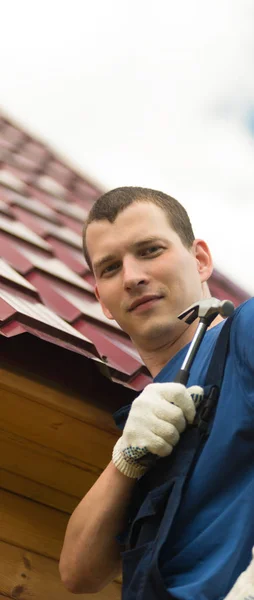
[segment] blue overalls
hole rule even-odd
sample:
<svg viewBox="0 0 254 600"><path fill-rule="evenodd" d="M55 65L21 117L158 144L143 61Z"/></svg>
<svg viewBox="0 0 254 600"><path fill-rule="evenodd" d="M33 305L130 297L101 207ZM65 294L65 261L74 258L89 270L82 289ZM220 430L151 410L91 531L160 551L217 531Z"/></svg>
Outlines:
<svg viewBox="0 0 254 600"><path fill-rule="evenodd" d="M183 496L187 482L190 477L196 461L202 450L211 429L221 386L228 349L230 328L234 315L226 321L219 334L207 372L204 389L204 399L197 411L194 425L187 428L181 436L180 441L170 456L157 460L155 465L142 477L137 481L129 510L127 529L118 539L125 544L125 550L122 554L123 566L123 600L168 600L172 597L165 587L160 571L160 555L163 545L170 536L172 526ZM122 430L127 419L131 405L122 408L113 415L116 425Z"/></svg>

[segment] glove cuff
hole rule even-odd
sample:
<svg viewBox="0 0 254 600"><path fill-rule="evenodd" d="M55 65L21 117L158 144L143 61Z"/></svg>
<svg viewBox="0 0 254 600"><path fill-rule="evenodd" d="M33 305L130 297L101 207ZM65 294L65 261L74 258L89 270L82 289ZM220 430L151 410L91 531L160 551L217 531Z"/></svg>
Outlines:
<svg viewBox="0 0 254 600"><path fill-rule="evenodd" d="M130 457L127 461L124 457L121 448L121 444L122 438L119 438L114 447L112 455L112 460L114 464L119 471L125 475L130 478L137 479L146 473L149 467L135 463Z"/></svg>

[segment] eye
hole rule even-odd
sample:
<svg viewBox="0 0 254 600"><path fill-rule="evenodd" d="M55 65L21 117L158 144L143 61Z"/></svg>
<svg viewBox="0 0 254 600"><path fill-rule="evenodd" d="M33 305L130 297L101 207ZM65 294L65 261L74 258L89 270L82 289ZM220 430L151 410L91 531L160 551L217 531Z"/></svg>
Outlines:
<svg viewBox="0 0 254 600"><path fill-rule="evenodd" d="M153 245L155 246L151 246L142 251L142 254L149 254L147 255L153 254L159 250L163 248L160 246Z"/></svg>
<svg viewBox="0 0 254 600"><path fill-rule="evenodd" d="M102 271L101 276L109 274L114 272L115 269L119 266L118 263L114 263L112 264L107 267Z"/></svg>

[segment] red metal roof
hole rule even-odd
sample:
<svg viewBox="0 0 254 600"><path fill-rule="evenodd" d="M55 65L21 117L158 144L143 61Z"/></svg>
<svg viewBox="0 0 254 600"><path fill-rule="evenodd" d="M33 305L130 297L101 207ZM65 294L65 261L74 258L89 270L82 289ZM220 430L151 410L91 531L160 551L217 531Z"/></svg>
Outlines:
<svg viewBox="0 0 254 600"><path fill-rule="evenodd" d="M138 391L152 380L128 337L115 322L106 319L93 293L93 277L83 257L81 240L82 226L87 213L95 200L103 191L67 165L45 144L32 138L23 130L0 116L0 310L0 334L8 338L25 332L94 360L101 372L112 380ZM210 284L212 294L222 299L226 297L238 304L249 296L216 270Z"/></svg>

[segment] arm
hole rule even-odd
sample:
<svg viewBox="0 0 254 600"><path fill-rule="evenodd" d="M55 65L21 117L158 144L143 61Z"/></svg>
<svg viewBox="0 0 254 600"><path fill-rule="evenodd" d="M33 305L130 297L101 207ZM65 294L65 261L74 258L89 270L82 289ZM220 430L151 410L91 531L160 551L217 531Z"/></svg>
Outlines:
<svg viewBox="0 0 254 600"><path fill-rule="evenodd" d="M171 453L175 444L179 441L180 433L185 429L187 421L192 423L195 413L195 408L191 395L183 385L174 383L156 383L148 385L133 403L121 438L117 441L113 453L113 461L108 466L74 511L69 521L60 560L60 575L65 586L73 593L92 593L100 590L118 574L121 566L120 546L115 537L124 529L128 509L136 479L148 470L151 465L141 463L148 452L164 457ZM193 386L199 390L198 386Z"/></svg>
<svg viewBox="0 0 254 600"><path fill-rule="evenodd" d="M130 501L135 480L124 476L111 461L105 470L74 511L69 521L60 558L59 568L62 581L69 591L76 593L90 593L97 592L110 582L119 572L121 568L120 546L116 539L116 535L123 529L128 505Z"/></svg>

